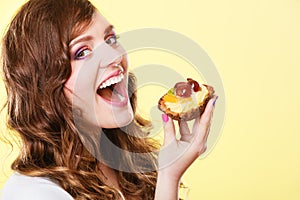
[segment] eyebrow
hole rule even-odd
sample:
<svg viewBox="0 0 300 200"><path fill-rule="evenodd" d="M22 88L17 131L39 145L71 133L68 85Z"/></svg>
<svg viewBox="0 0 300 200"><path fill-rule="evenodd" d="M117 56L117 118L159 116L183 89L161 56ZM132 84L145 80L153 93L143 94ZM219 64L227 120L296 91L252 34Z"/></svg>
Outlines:
<svg viewBox="0 0 300 200"><path fill-rule="evenodd" d="M90 41L93 40L93 37L89 35L76 39L72 40L69 46L70 49L76 44L80 42L86 41Z"/></svg>
<svg viewBox="0 0 300 200"><path fill-rule="evenodd" d="M114 26L112 25L110 25L105 29L104 34L106 35L114 29Z"/></svg>
<svg viewBox="0 0 300 200"><path fill-rule="evenodd" d="M70 42L69 48L71 49L74 45L80 42L85 41L89 41L94 39L95 38L89 35L88 35L86 36L85 36L81 38L76 39L76 38ZM114 26L113 25L109 25L104 31L104 35L106 35L114 29Z"/></svg>

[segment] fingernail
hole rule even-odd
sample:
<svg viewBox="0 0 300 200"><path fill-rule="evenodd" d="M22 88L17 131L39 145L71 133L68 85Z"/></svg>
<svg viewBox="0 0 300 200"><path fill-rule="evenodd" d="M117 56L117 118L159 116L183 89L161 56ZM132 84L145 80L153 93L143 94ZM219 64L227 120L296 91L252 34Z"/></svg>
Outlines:
<svg viewBox="0 0 300 200"><path fill-rule="evenodd" d="M218 97L217 95L213 103L213 106L215 106L215 104L218 98Z"/></svg>
<svg viewBox="0 0 300 200"><path fill-rule="evenodd" d="M164 114L162 114L162 116L163 122L167 123L169 119L168 115Z"/></svg>

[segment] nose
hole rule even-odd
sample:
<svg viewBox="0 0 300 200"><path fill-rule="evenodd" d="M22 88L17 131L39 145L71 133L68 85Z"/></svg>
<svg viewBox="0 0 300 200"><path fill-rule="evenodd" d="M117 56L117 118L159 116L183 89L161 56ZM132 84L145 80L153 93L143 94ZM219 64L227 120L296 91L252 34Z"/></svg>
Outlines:
<svg viewBox="0 0 300 200"><path fill-rule="evenodd" d="M109 65L117 66L115 67L120 67L120 63L121 63L123 59L123 55L122 55L118 57Z"/></svg>
<svg viewBox="0 0 300 200"><path fill-rule="evenodd" d="M100 60L100 68L106 68L104 67L114 66L122 62L123 58L123 57L125 54L125 50L119 44L119 47L114 48L109 45L108 45L105 43L97 48L96 53L97 51L97 56L99 56Z"/></svg>

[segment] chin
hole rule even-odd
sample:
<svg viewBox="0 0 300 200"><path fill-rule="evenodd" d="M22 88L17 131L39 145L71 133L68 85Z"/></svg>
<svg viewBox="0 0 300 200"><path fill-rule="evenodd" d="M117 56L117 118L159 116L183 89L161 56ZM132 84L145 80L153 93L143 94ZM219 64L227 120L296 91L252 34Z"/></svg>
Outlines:
<svg viewBox="0 0 300 200"><path fill-rule="evenodd" d="M118 128L123 127L128 125L133 121L134 117L133 111L130 105L128 105L127 108L119 109L114 110L111 114L111 115L110 119L106 121L106 123L101 120L99 118L99 126L102 128ZM102 124L101 122L102 121Z"/></svg>

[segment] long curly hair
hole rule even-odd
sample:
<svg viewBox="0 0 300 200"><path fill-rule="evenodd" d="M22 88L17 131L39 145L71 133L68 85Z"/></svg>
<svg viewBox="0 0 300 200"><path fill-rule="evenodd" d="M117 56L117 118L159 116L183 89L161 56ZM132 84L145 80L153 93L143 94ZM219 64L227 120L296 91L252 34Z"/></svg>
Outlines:
<svg viewBox="0 0 300 200"><path fill-rule="evenodd" d="M71 74L69 42L88 27L95 12L95 8L88 0L30 0L22 6L13 19L4 37L2 51L4 81L7 92L7 100L6 104L8 113L7 126L18 134L22 143L19 156L12 164L12 169L24 175L31 176L47 177L57 183L76 200L91 199L95 200L102 199L116 199L120 197L120 192L116 189L107 185L103 179L100 163L85 147L80 137L80 132L75 125L72 110L72 104L64 92L64 85ZM157 156L154 152L158 149L156 143L146 137L145 127L150 126L148 122L136 114L136 85L134 75L130 74L128 84L130 99L135 115L133 122L124 128L107 129L102 132L111 142L121 148L126 150L124 154L118 155L113 159L108 159L107 162L114 162L115 169L121 191L127 199L154 199L157 172L150 169L157 169ZM101 145L105 146L106 157L110 158L110 148L100 141ZM130 167L130 172L119 170L122 165ZM129 152L137 152L143 155L136 158ZM151 170L140 171L141 168Z"/></svg>

